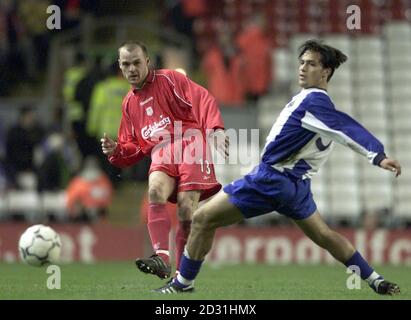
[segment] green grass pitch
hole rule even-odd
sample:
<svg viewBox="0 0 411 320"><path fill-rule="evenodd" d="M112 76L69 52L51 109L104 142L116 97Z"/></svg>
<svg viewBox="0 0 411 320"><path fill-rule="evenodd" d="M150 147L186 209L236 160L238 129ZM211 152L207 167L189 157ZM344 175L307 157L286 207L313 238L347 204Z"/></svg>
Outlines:
<svg viewBox="0 0 411 320"><path fill-rule="evenodd" d="M180 300L190 299L199 300L251 300L255 299L264 300L309 300L348 299L358 300L365 299L378 300L411 299L411 284L410 267L381 266L375 269L387 278L399 284L401 288L401 294L395 297L379 296L369 289L365 282L361 282L361 289L347 289L346 284L348 276L343 266L300 266L238 265L214 267L205 265L196 282L196 292L192 294L166 296L150 292L150 290L158 287L166 282L154 276L139 272L132 261L119 263L69 264L61 266L61 289L50 290L46 288L47 279L51 274L46 274L46 267L37 268L21 264L0 264L0 300L31 299L80 299L97 300L101 299L118 300L130 299L143 300L163 300L167 299Z"/></svg>

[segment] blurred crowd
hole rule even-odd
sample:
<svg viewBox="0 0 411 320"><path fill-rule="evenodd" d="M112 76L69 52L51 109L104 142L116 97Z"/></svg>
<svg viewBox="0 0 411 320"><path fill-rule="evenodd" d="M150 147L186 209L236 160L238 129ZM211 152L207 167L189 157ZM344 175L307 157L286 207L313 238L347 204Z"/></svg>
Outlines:
<svg viewBox="0 0 411 320"><path fill-rule="evenodd" d="M178 32L183 33L191 39L194 62L199 61L194 67L199 67L206 80L205 85L221 104L228 107L242 107L247 104L254 104L259 97L268 93L271 87L272 75L271 44L267 32L267 25L265 17L260 10L243 17L241 26L235 25L214 14L211 7L223 9L224 4L205 0L182 0L180 1L169 1L164 20L168 24ZM216 25L205 37L199 36L204 30L204 20L208 21L211 16Z"/></svg>
<svg viewBox="0 0 411 320"><path fill-rule="evenodd" d="M29 200L33 194L41 200L40 204L49 194L67 214L63 221L90 221L106 215L107 209L111 203L113 186L120 180L120 171L109 165L100 150L99 138L105 132L115 138L121 113L121 102L129 87L119 73L118 66L113 57L89 56L77 53L72 66L66 66L63 78L61 97L61 107L56 109L51 122L47 124L39 118L38 106L30 103L19 109L19 114L15 123L6 123L0 118L0 196L2 203L0 214L14 203L14 195L17 200L20 195L26 195ZM66 31L78 27L85 14L97 16L103 12L104 6L97 0L0 0L0 97L14 97L19 95L19 89L23 83L42 92L41 85L45 79L48 65L51 40L59 30L48 30L46 22L50 14L46 9L51 5L58 5L61 13L61 30ZM6 214L7 218L16 219L26 218L24 211L16 214ZM65 196L59 198L63 191ZM110 6L104 9L109 12Z"/></svg>
<svg viewBox="0 0 411 320"><path fill-rule="evenodd" d="M22 195L21 203L16 207L28 207L23 205L25 195L30 199L30 195L47 195L57 200L65 189L65 195L61 210L66 211L67 215L63 220L68 221L89 221L104 216L107 208L111 202L113 185L107 175L101 168L98 158L91 153L83 158L74 140L68 139L60 130L53 128L44 128L37 119L35 110L29 106L21 109L17 123L9 128L5 136L5 149L4 156L0 161L0 194L3 198L8 192L10 197L8 202L12 203L11 196ZM19 215L7 215L12 219L18 219L25 218L25 214ZM49 219L56 219L52 215ZM29 205L30 200L26 200ZM38 209L33 207L33 211Z"/></svg>
<svg viewBox="0 0 411 320"><path fill-rule="evenodd" d="M22 83L34 84L44 77L44 73L47 68L50 44L51 39L59 30L48 30L46 22L50 15L51 11L47 12L47 8L52 5L56 5L60 8L61 16L61 29L66 31L76 27L80 24L81 18L85 13L95 14L97 0L90 0L86 1L80 0L0 0L0 96L7 96L12 94L15 86Z"/></svg>

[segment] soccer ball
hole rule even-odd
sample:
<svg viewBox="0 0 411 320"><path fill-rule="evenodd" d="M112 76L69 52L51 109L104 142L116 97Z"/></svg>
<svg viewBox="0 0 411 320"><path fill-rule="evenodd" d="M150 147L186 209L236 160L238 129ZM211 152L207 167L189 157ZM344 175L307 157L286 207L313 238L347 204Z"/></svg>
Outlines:
<svg viewBox="0 0 411 320"><path fill-rule="evenodd" d="M59 259L61 248L61 243L59 235L51 228L41 224L34 225L26 229L19 239L19 251L21 260L30 265L35 266L41 266L48 263L57 263Z"/></svg>

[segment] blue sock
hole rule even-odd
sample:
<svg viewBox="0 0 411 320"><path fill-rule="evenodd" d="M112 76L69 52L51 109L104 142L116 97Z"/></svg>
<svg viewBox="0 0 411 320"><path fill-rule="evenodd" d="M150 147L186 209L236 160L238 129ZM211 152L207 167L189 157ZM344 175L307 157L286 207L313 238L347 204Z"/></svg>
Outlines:
<svg viewBox="0 0 411 320"><path fill-rule="evenodd" d="M360 275L363 280L366 280L370 278L370 277L374 272L374 271L367 262L361 255L357 250L352 257L347 261L344 263L346 267L354 266L358 267L360 271ZM373 277L374 279L374 274Z"/></svg>
<svg viewBox="0 0 411 320"><path fill-rule="evenodd" d="M178 277L174 279L174 283L182 287L185 287L193 283L193 282L200 270L203 260L193 260L187 257L185 253L184 253L181 259L180 264Z"/></svg>

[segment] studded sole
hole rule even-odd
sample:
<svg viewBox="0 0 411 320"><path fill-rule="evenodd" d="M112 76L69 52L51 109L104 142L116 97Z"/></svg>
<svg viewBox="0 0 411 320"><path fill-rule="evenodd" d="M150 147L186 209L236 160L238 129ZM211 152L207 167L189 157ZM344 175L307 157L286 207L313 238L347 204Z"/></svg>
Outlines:
<svg viewBox="0 0 411 320"><path fill-rule="evenodd" d="M144 263L140 261L136 261L136 264L139 270L143 272L143 273L156 275L161 279L167 279L168 277L167 275L161 274L160 275L155 273L151 268Z"/></svg>

